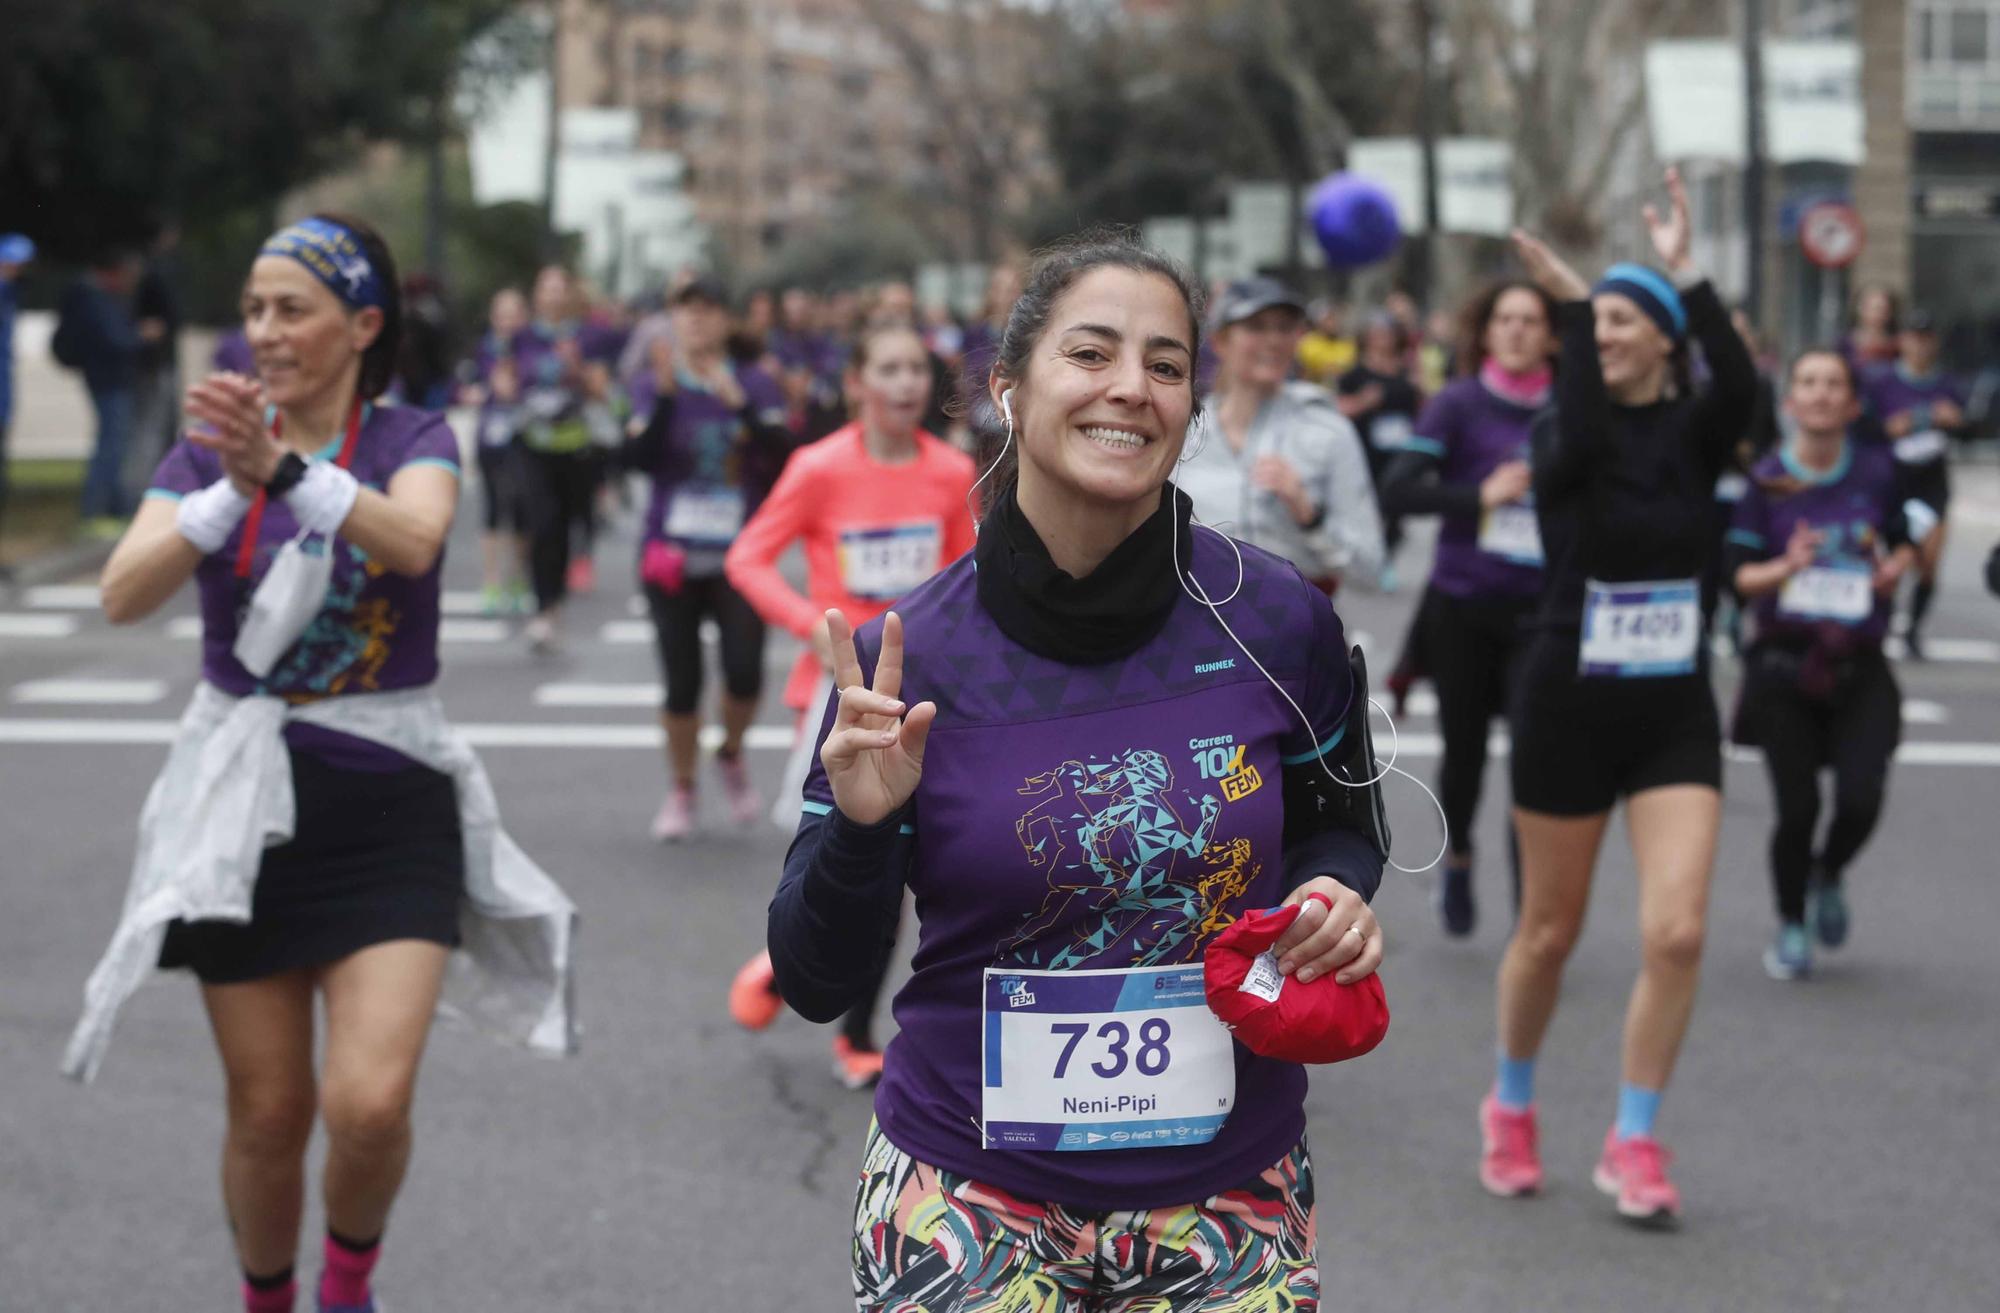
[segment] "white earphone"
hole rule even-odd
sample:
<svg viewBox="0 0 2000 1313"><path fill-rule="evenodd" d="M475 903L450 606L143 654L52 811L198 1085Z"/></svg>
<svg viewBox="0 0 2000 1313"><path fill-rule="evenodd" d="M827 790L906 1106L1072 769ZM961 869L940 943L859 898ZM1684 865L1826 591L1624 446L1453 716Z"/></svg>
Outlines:
<svg viewBox="0 0 2000 1313"><path fill-rule="evenodd" d="M1011 431L1014 426L1014 419L1011 406L1011 400L1014 394L1014 388L1010 387L1002 392L1000 398L1001 407L1004 419L1011 436Z"/></svg>

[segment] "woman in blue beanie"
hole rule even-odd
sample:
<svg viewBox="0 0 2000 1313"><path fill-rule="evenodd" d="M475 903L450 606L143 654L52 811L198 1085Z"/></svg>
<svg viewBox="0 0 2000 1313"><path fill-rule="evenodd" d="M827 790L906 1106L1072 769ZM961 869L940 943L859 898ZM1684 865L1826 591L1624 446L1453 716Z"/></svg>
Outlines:
<svg viewBox="0 0 2000 1313"><path fill-rule="evenodd" d="M1680 1047L1695 996L1720 810L1721 736L1702 635L1703 589L1717 551L1711 502L1716 479L1752 416L1755 367L1711 285L1691 265L1688 205L1678 174L1669 170L1670 214L1644 210L1651 240L1667 275L1638 264L1615 264L1593 288L1534 237L1517 231L1514 240L1532 278L1557 301L1560 353L1553 411L1538 420L1532 440L1532 487L1547 566L1513 707L1512 782L1522 870L1521 915L1498 976L1498 1079L1482 1106L1482 1182L1497 1195L1530 1194L1542 1184L1533 1098L1534 1062L1558 999L1563 966L1583 924L1596 857L1613 808L1622 796L1639 876L1642 965L1627 1013L1618 1109L1594 1177L1624 1218L1670 1225L1681 1206L1652 1124ZM1689 334L1701 345L1712 380L1702 393L1688 385Z"/></svg>

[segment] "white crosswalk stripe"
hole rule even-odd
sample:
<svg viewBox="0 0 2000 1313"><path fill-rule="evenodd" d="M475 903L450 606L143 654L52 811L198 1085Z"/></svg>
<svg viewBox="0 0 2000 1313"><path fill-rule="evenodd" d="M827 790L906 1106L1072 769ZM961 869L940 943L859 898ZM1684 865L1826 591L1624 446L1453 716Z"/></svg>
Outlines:
<svg viewBox="0 0 2000 1313"><path fill-rule="evenodd" d="M24 595L25 604L31 609L44 610L97 610L100 600L100 591L96 585L43 585L29 588Z"/></svg>
<svg viewBox="0 0 2000 1313"><path fill-rule="evenodd" d="M661 703L663 694L660 684L628 683L552 683L537 687L534 696L535 705L545 707L602 708L646 707L657 708Z"/></svg>
<svg viewBox="0 0 2000 1313"><path fill-rule="evenodd" d="M82 705L149 705L165 698L168 687L166 681L153 679L44 679L28 681L17 685L10 691L10 700L15 703L33 705L73 704Z"/></svg>
<svg viewBox="0 0 2000 1313"><path fill-rule="evenodd" d="M446 643L496 643L506 640L512 634L512 628L508 621L493 619L467 619L446 617L440 620L439 639Z"/></svg>
<svg viewBox="0 0 2000 1313"><path fill-rule="evenodd" d="M1945 724L1949 718L1946 708L1941 704L1931 701L1916 699L1908 699L1903 702L1902 712L1904 721L1910 724Z"/></svg>
<svg viewBox="0 0 2000 1313"><path fill-rule="evenodd" d="M484 748L659 750L664 740L657 724L517 723L473 723L457 726L471 744ZM0 744L145 746L171 743L178 724L173 720L0 718ZM1899 765L1968 768L2000 768L2000 743L1926 741L1903 743L1894 757ZM789 751L794 743L790 727L758 724L746 732L745 747L759 751ZM1437 758L1442 744L1437 734L1402 734L1397 760L1403 764ZM1732 762L1748 764L1761 760L1755 749L1730 748L1727 755ZM711 725L702 731L701 746L712 750L721 744L721 728ZM1510 748L1505 734L1494 734L1488 746L1495 757L1507 757Z"/></svg>
<svg viewBox="0 0 2000 1313"><path fill-rule="evenodd" d="M63 614L0 613L0 638L19 638L58 639L72 637L79 630L79 622L76 616Z"/></svg>

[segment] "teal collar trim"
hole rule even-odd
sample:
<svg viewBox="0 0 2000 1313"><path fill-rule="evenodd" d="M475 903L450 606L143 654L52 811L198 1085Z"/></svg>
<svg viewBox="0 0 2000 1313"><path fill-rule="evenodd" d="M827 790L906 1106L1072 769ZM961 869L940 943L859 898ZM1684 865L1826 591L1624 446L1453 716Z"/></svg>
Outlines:
<svg viewBox="0 0 2000 1313"><path fill-rule="evenodd" d="M1840 483L1847 475L1851 467L1853 454L1851 441L1843 436L1840 456L1832 469L1827 471L1817 471L1807 468L1799 459L1792 443L1788 442L1780 448L1779 457L1787 472L1799 481L1811 485L1828 485Z"/></svg>

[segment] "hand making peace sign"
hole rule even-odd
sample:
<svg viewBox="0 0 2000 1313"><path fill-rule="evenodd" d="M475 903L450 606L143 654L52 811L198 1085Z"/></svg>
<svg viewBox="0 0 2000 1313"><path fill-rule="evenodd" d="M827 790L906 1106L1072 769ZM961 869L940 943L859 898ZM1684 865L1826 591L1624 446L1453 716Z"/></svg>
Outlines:
<svg viewBox="0 0 2000 1313"><path fill-rule="evenodd" d="M876 825L904 807L920 781L927 735L936 713L936 704L926 701L909 708L899 699L903 670L903 638L900 617L892 610L885 617L873 688L865 686L852 628L838 609L825 612L833 655L834 683L839 699L835 722L819 753L837 807L844 816L860 825Z"/></svg>

